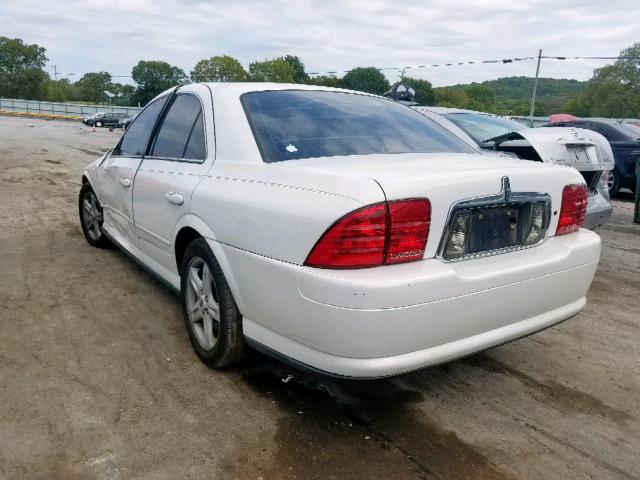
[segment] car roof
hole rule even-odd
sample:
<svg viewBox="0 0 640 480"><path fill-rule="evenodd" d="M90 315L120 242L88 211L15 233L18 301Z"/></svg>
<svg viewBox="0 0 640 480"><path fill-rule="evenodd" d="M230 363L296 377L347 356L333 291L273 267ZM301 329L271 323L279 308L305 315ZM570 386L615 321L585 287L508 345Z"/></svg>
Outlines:
<svg viewBox="0 0 640 480"><path fill-rule="evenodd" d="M321 86L292 83L258 82L203 82L202 84L219 93L227 93L237 95L241 95L245 93L263 91L286 90L326 91L343 92L354 93L388 99L388 98L364 92L356 91L345 89ZM188 84L184 87L187 87L195 84Z"/></svg>

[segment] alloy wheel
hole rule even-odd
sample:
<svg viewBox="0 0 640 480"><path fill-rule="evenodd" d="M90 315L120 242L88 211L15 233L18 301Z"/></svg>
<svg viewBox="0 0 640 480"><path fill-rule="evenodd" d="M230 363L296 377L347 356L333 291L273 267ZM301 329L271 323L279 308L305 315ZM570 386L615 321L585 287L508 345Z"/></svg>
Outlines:
<svg viewBox="0 0 640 480"><path fill-rule="evenodd" d="M615 172L612 170L608 172L607 182L607 186L610 191L613 189L615 182Z"/></svg>
<svg viewBox="0 0 640 480"><path fill-rule="evenodd" d="M82 202L83 207L82 214L83 221L85 225L87 233L91 238L92 240L97 242L100 238L102 234L103 213L96 196L93 191L88 191L84 196Z"/></svg>
<svg viewBox="0 0 640 480"><path fill-rule="evenodd" d="M213 349L217 341L220 325L220 310L217 293L210 268L202 258L196 256L190 260L187 270L186 307L189 320L193 333L200 347L206 350Z"/></svg>

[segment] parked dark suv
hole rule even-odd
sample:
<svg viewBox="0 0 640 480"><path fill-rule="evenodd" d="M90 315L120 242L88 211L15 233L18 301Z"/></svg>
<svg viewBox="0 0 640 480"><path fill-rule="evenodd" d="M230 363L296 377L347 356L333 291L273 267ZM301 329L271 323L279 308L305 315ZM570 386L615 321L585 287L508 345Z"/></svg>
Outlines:
<svg viewBox="0 0 640 480"><path fill-rule="evenodd" d="M609 172L609 190L610 196L614 196L622 188L629 188L635 190L636 181L635 170L635 160L640 154L640 128L634 125L617 122L612 122L584 120L567 121L555 122L544 127L573 127L593 130L603 135L609 142L613 152L615 163L615 169Z"/></svg>
<svg viewBox="0 0 640 480"><path fill-rule="evenodd" d="M108 112L106 113L98 113L93 116L86 119L86 124L90 126L95 126L99 127L106 126L118 126L120 121L121 120L128 117L129 115L125 113L115 112L117 113Z"/></svg>

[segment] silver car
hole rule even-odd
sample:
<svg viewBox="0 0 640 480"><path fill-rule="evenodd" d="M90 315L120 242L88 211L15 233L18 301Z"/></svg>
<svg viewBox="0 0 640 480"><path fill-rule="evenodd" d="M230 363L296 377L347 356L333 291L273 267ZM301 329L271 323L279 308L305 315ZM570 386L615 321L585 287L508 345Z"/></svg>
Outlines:
<svg viewBox="0 0 640 480"><path fill-rule="evenodd" d="M589 190L587 213L584 224L585 228L593 229L606 223L612 212L607 184L607 174L614 166L613 152L606 138L596 132L578 128L529 128L514 121L487 113L453 108L426 106L418 106L413 108L438 123L473 147L488 154L503 153L514 154L523 159L570 166L575 167L584 178Z"/></svg>

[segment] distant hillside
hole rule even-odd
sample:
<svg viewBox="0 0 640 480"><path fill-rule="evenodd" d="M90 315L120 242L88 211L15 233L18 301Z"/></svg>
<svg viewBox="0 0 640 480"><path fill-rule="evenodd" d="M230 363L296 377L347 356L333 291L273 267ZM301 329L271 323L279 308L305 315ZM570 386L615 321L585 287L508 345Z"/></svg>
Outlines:
<svg viewBox="0 0 640 480"><path fill-rule="evenodd" d="M478 83L453 85L434 89L440 105L474 108L488 110L503 114L528 114L534 79L529 77L507 77ZM546 115L562 112L567 101L579 95L585 88L586 82L570 79L539 78L536 99L536 115Z"/></svg>

